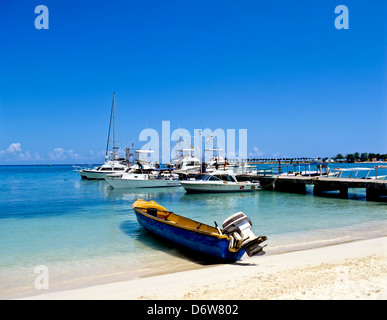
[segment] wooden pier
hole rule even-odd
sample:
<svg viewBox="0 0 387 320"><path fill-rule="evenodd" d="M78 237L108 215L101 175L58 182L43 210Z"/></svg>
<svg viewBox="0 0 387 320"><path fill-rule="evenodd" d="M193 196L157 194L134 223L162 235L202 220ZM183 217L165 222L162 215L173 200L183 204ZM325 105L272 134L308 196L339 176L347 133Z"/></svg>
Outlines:
<svg viewBox="0 0 387 320"><path fill-rule="evenodd" d="M332 178L324 176L317 176L313 177L305 176L295 176L277 175L271 176L245 175L238 175L237 178L240 181L259 181L263 190L270 190L306 194L306 185L312 185L314 195L322 195L328 191L339 191L339 196L344 198L348 197L348 189L353 188L362 188L366 190L366 200L377 201L382 200L381 198L387 196L387 180L364 179L342 178Z"/></svg>

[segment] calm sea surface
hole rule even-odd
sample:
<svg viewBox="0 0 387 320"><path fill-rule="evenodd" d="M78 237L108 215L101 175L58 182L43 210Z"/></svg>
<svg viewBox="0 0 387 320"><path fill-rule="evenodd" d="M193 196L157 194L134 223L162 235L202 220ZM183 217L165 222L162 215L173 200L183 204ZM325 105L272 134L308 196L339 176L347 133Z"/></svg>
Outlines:
<svg viewBox="0 0 387 320"><path fill-rule="evenodd" d="M364 190L350 190L349 199L313 196L311 189L304 195L267 191L239 194L209 194L187 195L181 187L160 189L114 190L104 181L83 181L71 166L0 166L0 298L11 298L31 294L45 293L35 289L34 282L38 274L34 272L37 266L42 265L48 267L50 291L106 282L130 279L191 268L208 267L207 263L151 235L139 226L131 206L136 199L154 200L168 209L196 220L213 225L215 220L219 225L231 214L242 210L252 221L255 234L268 236L267 254L319 246L353 240L387 235L387 203L366 201Z"/></svg>

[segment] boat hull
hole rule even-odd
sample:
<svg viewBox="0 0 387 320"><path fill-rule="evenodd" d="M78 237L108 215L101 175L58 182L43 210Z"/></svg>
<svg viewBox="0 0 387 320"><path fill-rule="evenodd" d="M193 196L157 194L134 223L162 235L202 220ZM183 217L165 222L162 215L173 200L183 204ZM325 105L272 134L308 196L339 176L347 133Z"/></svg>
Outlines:
<svg viewBox="0 0 387 320"><path fill-rule="evenodd" d="M94 172L86 170L80 170L79 173L83 179L96 180L102 180L104 179L106 174L104 173Z"/></svg>
<svg viewBox="0 0 387 320"><path fill-rule="evenodd" d="M228 251L229 241L228 237L222 236L218 236L202 233L194 229L186 228L180 226L172 222L169 222L147 214L135 208L136 217L140 225L150 232L186 248L204 254L204 258L206 256L226 261L235 261L240 259L245 252L242 248L236 252Z"/></svg>
<svg viewBox="0 0 387 320"><path fill-rule="evenodd" d="M105 179L106 175L109 174L114 174L118 172L116 171L104 171L104 172L89 170L80 170L79 173L83 179L96 180L101 180Z"/></svg>
<svg viewBox="0 0 387 320"><path fill-rule="evenodd" d="M233 184L221 183L217 184L213 183L199 183L196 181L180 181L181 185L183 186L187 193L216 193L239 192L250 192L254 191L259 190L259 183L252 183L248 184L242 183Z"/></svg>

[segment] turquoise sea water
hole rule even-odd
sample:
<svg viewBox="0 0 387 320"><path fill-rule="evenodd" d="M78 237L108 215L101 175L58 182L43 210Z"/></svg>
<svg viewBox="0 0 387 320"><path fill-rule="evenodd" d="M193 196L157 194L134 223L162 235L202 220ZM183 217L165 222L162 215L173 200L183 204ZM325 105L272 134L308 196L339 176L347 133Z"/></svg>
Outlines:
<svg viewBox="0 0 387 320"><path fill-rule="evenodd" d="M385 235L387 234L387 203L365 201L365 191L350 190L349 199L313 196L311 189L304 195L267 191L259 191L251 193L186 195L183 188L123 190L114 190L104 181L83 181L71 166L0 166L0 298L11 298L31 294L45 293L35 289L34 282L37 276L34 272L36 266L45 265L49 271L50 290L55 290L128 279L190 268L207 267L208 263L152 236L139 226L131 206L136 199L154 200L168 209L196 220L213 225L215 220L219 224L232 213L242 211L252 219L254 233L268 236L267 255L275 253Z"/></svg>

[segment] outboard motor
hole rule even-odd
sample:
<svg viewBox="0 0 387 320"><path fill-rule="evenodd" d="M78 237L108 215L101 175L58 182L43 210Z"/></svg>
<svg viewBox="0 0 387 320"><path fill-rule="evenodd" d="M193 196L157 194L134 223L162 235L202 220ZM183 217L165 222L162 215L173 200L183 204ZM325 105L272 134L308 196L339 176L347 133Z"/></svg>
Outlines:
<svg viewBox="0 0 387 320"><path fill-rule="evenodd" d="M231 238L229 248L232 251L236 251L243 248L250 257L261 252L263 248L259 244L267 240L267 236L255 236L251 228L252 224L250 218L246 216L243 212L239 212L229 217L223 222L222 226L223 228L222 233L229 236Z"/></svg>

